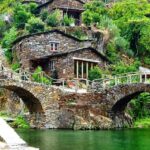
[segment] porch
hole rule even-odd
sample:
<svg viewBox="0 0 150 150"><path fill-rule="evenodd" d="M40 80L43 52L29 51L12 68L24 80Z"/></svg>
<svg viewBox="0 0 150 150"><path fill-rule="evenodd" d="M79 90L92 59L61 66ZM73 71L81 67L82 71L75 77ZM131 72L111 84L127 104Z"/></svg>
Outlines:
<svg viewBox="0 0 150 150"><path fill-rule="evenodd" d="M99 64L99 61L90 59L79 58L73 57L74 63L74 78L78 79L79 78L84 79L88 79L89 73L89 72L91 69Z"/></svg>

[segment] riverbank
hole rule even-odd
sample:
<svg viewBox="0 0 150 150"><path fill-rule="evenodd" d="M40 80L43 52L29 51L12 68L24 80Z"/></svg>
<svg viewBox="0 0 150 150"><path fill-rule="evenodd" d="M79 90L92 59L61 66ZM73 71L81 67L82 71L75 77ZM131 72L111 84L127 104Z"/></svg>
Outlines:
<svg viewBox="0 0 150 150"><path fill-rule="evenodd" d="M139 119L134 122L134 128L150 128L150 118L142 118L144 119Z"/></svg>

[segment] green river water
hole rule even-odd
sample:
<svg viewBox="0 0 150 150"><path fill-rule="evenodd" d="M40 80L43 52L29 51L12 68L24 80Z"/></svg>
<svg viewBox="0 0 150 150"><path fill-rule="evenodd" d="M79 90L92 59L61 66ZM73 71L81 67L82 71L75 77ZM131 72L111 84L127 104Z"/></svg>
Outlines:
<svg viewBox="0 0 150 150"><path fill-rule="evenodd" d="M150 129L132 129L116 130L112 130L92 131L82 131L62 130L43 130L23 129L17 129L18 134L31 146L38 147L42 150L150 150Z"/></svg>

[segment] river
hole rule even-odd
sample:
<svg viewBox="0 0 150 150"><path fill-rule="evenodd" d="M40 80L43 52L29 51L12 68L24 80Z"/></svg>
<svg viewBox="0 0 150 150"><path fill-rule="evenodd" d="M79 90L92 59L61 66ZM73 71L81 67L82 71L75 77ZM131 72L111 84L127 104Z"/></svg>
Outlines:
<svg viewBox="0 0 150 150"><path fill-rule="evenodd" d="M42 150L150 150L150 129L133 129L113 130L91 131L82 131L62 130L43 130L23 129L17 129L18 134L31 146L38 147Z"/></svg>

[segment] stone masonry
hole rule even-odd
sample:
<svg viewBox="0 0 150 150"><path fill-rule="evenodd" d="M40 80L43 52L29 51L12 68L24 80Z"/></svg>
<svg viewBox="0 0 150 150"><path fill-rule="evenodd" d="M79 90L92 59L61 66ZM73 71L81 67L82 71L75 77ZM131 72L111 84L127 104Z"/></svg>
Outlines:
<svg viewBox="0 0 150 150"><path fill-rule="evenodd" d="M140 84L135 84L119 85L109 89L107 89L98 93L92 93L94 92L81 94L75 93L65 93L56 87L54 86L49 86L43 85L36 83L32 83L27 81L5 80L0 79L0 84L2 88L15 92L23 101L29 110L30 114L26 116L32 128L55 128L78 129L105 129L117 127L123 127L125 123L129 124L131 120L124 112L128 102L136 95L140 94L142 92L150 92L150 84L138 83Z"/></svg>
<svg viewBox="0 0 150 150"><path fill-rule="evenodd" d="M51 31L42 33L38 33L33 35L25 36L18 39L13 43L12 51L14 59L16 62L18 59L22 66L22 68L29 68L30 66L30 60L35 59L43 58L43 57L51 55L53 53L64 52L69 51L75 49L91 46L91 42L87 40L80 40L62 32L58 30L53 30ZM53 52L52 52L50 48L51 42L54 42L59 43L58 50L59 51Z"/></svg>

